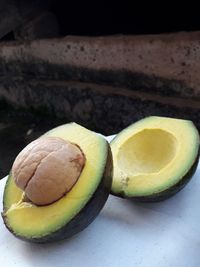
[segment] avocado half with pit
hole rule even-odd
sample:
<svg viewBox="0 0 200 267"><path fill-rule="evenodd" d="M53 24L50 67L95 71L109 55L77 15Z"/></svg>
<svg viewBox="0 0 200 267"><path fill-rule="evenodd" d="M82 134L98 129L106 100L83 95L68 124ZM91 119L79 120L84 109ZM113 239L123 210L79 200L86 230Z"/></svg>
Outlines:
<svg viewBox="0 0 200 267"><path fill-rule="evenodd" d="M69 192L58 200L51 204L47 205L39 206L27 201L22 190L17 187L11 173L9 176L4 190L3 203L3 208L2 217L7 228L16 236L24 240L41 243L60 240L71 236L79 232L89 225L96 217L104 205L110 192L112 181L112 156L108 142L101 136L75 123L71 123L57 127L43 135L49 137L58 137L78 145L82 150L86 159L84 167L78 180Z"/></svg>
<svg viewBox="0 0 200 267"><path fill-rule="evenodd" d="M131 198L141 201L158 201L163 200L173 195L184 187L191 178L197 167L199 156L199 134L195 126L191 121L171 118L151 116L143 119L131 125L122 131L115 137L111 143L111 148L113 156L113 164L114 170L113 175L112 194L120 197Z"/></svg>

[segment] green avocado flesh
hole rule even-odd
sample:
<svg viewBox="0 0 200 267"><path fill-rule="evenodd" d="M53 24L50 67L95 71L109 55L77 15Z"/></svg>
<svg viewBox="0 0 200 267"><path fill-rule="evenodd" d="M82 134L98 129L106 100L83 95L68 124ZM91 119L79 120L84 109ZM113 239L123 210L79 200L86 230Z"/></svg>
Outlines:
<svg viewBox="0 0 200 267"><path fill-rule="evenodd" d="M113 164L114 170L113 175L112 194L126 198L135 198L148 201L148 199L152 201L162 199L162 195L166 197L179 191L183 185L183 180L191 178L187 176L193 174L197 165L199 148L199 135L197 129L191 121L171 118L151 116L141 120L133 124L122 131L117 135L111 143L111 148L113 156Z"/></svg>
<svg viewBox="0 0 200 267"><path fill-rule="evenodd" d="M67 237L77 232L87 226L100 210L108 197L111 185L111 173L105 174L108 158L108 143L103 137L75 123L70 123L58 127L46 133L45 136L50 136L59 137L79 145L86 156L86 162L82 172L75 186L63 197L59 200L49 205L43 206L37 206L31 203L23 201L23 191L17 187L14 182L11 175L9 176L4 190L3 205L4 209L2 215L7 228L15 235L25 240L47 242L49 239L54 240L51 236L58 232L59 234L55 239L63 239L63 234L62 229L65 228L65 231L72 231L72 233L66 233ZM95 193L101 186L103 189L100 196L96 196L96 202L100 201L101 202L93 213L95 214L90 214L94 208L88 209L91 199L93 199L93 204L95 208L94 197ZM87 205L87 209L85 215L83 211ZM88 222L84 216L89 216ZM70 228L65 227L70 223ZM74 225L75 230L73 230L73 223ZM75 221L77 217L79 221Z"/></svg>

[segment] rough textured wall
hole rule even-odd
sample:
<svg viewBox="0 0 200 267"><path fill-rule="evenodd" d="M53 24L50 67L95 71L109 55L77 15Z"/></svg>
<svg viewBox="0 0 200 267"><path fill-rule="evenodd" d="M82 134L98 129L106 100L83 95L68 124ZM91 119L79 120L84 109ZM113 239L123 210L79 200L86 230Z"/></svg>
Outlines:
<svg viewBox="0 0 200 267"><path fill-rule="evenodd" d="M0 98L6 99L18 107L30 107L45 108L59 117L66 117L66 120L73 120L94 129L109 134L116 132L141 117L152 115L172 116L191 119L200 127L199 111L200 107L200 32L137 36L80 37L71 36L60 39L40 40L23 43L0 43Z"/></svg>

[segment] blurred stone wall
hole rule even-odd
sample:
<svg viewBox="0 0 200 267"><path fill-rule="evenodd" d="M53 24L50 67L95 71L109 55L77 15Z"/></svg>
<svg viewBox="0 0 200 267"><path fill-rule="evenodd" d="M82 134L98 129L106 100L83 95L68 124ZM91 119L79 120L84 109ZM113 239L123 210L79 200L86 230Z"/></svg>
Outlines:
<svg viewBox="0 0 200 267"><path fill-rule="evenodd" d="M47 39L24 42L0 42L0 99L4 99L16 107L45 109L58 117L66 118L66 121L75 121L95 130L108 134L113 134L131 123L144 116L155 115L169 116L190 119L194 121L200 130L200 32L183 32L171 34L130 36L121 35L102 37L88 37L68 36L64 38Z"/></svg>

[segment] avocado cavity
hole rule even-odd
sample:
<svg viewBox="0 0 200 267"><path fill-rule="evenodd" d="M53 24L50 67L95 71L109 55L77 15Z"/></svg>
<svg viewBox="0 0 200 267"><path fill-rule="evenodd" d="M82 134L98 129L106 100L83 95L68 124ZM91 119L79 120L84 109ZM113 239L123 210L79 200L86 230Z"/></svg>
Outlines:
<svg viewBox="0 0 200 267"><path fill-rule="evenodd" d="M176 154L177 150L178 143L174 135L164 130L158 129L144 129L132 136L124 142L120 148L117 158L118 165L121 169L129 175L149 174L159 172L163 168L167 166L174 158Z"/></svg>

